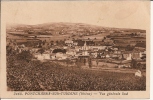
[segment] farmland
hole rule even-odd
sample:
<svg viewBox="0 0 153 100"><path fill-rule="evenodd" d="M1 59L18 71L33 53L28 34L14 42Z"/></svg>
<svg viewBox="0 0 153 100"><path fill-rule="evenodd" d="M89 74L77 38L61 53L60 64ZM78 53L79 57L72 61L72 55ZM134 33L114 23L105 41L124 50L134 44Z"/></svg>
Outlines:
<svg viewBox="0 0 153 100"><path fill-rule="evenodd" d="M134 76L134 73L111 72L100 70L89 70L78 68L75 66L71 67L67 67L55 62L41 62L36 60L34 61L27 61L22 59L22 60L18 59L17 55L15 56L7 56L7 82L8 90L15 91L81 91L125 91L135 91L137 90L142 91L146 90L146 77L144 76L140 78Z"/></svg>
<svg viewBox="0 0 153 100"><path fill-rule="evenodd" d="M21 25L15 24L11 25L7 25L7 38L16 39L16 40L22 38L26 39L29 38L34 39L32 38L36 36L36 38L42 40L46 39L47 40L51 39L53 41L69 39L73 39L72 38L76 39L80 38L85 39L91 38L89 39L94 39L94 38L102 40L103 38L104 37L110 35L111 31L116 32L117 34L121 32L119 31L124 31L124 34L131 34L133 32L144 32L144 30L130 29L125 29L113 28L98 26L94 25L90 25L82 23L43 23L45 24L35 25Z"/></svg>

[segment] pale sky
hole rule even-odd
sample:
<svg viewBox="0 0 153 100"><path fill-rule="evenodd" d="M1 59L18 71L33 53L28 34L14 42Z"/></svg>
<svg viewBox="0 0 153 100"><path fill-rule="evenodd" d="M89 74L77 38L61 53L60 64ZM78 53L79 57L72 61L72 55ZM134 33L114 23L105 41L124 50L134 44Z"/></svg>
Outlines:
<svg viewBox="0 0 153 100"><path fill-rule="evenodd" d="M36 24L40 24L54 22L64 22L81 23L85 23L89 24L102 26L107 27L128 28L147 29L145 30L149 29L150 25L150 2L148 1L38 1L40 2L32 1L13 1L11 2L7 1L2 1L2 18L4 18L5 19L7 23L12 23L27 24L31 25Z"/></svg>

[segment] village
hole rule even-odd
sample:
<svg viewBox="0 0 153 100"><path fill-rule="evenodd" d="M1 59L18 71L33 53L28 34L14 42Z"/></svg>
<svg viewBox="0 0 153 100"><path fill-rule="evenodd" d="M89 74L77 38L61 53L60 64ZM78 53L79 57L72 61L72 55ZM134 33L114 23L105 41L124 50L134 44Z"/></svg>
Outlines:
<svg viewBox="0 0 153 100"><path fill-rule="evenodd" d="M13 45L13 49L19 53L23 51L30 51L30 53L35 57L33 58L42 61L63 61L64 63L68 60L70 61L72 65L76 65L76 64L78 60L80 64L79 66L89 67L102 66L122 68L131 68L131 60L135 60L145 68L146 50L145 41L146 41L143 34L142 35L138 33L124 34L117 34L113 33L105 37L101 40L102 39L97 39L93 37L92 38L68 39L64 40L66 41L59 42L47 41L45 40L40 42L40 41L33 44L33 46L29 47L28 47L24 44L17 45L17 43L13 42L9 42L9 46Z"/></svg>

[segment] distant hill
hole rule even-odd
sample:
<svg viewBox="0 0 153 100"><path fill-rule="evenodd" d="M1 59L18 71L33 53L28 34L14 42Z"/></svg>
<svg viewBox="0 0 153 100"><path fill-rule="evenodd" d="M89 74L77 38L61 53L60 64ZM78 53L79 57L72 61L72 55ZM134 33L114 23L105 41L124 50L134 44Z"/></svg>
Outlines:
<svg viewBox="0 0 153 100"><path fill-rule="evenodd" d="M90 31L95 30L106 31L115 30L113 31L118 30L123 30L121 31L128 30L143 31L145 30L135 29L118 28L104 27L100 26L92 25L81 23L68 23L60 22L58 23L47 23L35 25L31 25L17 24L9 24L7 25L7 29L12 29L12 28L14 29L27 31L25 30L33 30L37 29L46 30L46 31L51 30L51 31L53 30L60 31L65 30L80 31L84 30L88 31L92 30Z"/></svg>
<svg viewBox="0 0 153 100"><path fill-rule="evenodd" d="M33 25L15 24L7 24L6 28L7 36L13 36L17 37L17 35L20 39L21 35L23 37L35 36L42 35L49 35L55 37L59 37L64 35L66 39L67 38L77 38L81 36L90 36L100 34L108 34L112 32L115 33L134 32L138 32L145 33L145 30L136 29L118 28L107 27L92 25L81 23L70 23L61 22L57 23L48 23Z"/></svg>

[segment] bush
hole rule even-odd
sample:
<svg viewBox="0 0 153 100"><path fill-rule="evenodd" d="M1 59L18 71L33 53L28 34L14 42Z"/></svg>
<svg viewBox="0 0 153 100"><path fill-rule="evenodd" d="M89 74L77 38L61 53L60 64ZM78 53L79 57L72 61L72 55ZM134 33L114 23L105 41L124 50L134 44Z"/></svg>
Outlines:
<svg viewBox="0 0 153 100"><path fill-rule="evenodd" d="M24 60L28 62L31 61L32 57L33 59L33 55L29 52L31 51L22 51L21 53L17 54L17 58L20 60Z"/></svg>

